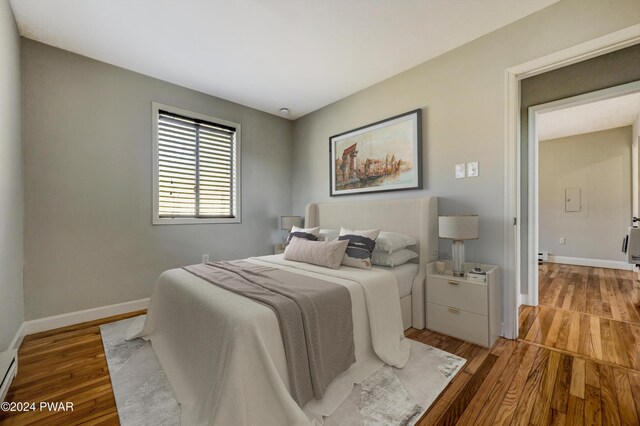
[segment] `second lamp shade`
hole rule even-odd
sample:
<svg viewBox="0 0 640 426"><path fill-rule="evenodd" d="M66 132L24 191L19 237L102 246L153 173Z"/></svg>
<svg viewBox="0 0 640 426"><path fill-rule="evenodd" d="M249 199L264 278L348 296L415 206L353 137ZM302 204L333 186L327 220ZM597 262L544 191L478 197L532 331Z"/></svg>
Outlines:
<svg viewBox="0 0 640 426"><path fill-rule="evenodd" d="M442 238L456 240L464 240L477 239L479 238L478 229L478 215L450 215L448 216L439 216L439 237Z"/></svg>
<svg viewBox="0 0 640 426"><path fill-rule="evenodd" d="M281 229L289 231L294 227L292 226L301 227L302 227L302 217L300 216L281 216Z"/></svg>

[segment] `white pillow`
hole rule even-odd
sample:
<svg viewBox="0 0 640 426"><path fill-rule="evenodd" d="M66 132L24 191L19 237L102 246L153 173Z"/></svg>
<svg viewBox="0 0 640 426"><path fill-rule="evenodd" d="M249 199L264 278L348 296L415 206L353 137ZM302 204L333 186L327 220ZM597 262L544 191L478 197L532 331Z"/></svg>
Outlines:
<svg viewBox="0 0 640 426"><path fill-rule="evenodd" d="M329 229L321 228L318 235L318 241L329 241L334 240L338 238L340 234L340 231L335 229Z"/></svg>
<svg viewBox="0 0 640 426"><path fill-rule="evenodd" d="M318 240L318 236L320 229L319 227L309 228L300 228L296 226L293 226L288 236L287 241L287 245L293 237L296 237L314 241Z"/></svg>
<svg viewBox="0 0 640 426"><path fill-rule="evenodd" d="M417 244L416 240L410 236L405 234L393 232L381 231L376 241L375 251L380 252L386 252L391 253L397 250L410 246Z"/></svg>
<svg viewBox="0 0 640 426"><path fill-rule="evenodd" d="M392 253L380 251L374 251L372 255L371 260L374 265L383 266L393 267L401 265L408 262L410 260L419 257L417 253L408 249L404 248L396 251Z"/></svg>
<svg viewBox="0 0 640 426"><path fill-rule="evenodd" d="M327 267L333 269L339 269L346 249L349 241L311 241L303 238L293 237L287 246L284 252L284 258L288 260L307 263Z"/></svg>
<svg viewBox="0 0 640 426"><path fill-rule="evenodd" d="M342 263L343 265L350 266L362 269L371 269L371 254L375 246L375 241L381 231L377 229L373 230L358 231L341 228L338 240L348 240L349 243L343 258Z"/></svg>

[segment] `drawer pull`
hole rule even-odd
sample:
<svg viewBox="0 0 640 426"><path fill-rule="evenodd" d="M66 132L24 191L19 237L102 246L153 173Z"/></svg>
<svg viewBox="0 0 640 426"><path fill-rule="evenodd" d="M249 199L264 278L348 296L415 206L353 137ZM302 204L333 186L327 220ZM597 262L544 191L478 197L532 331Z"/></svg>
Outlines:
<svg viewBox="0 0 640 426"><path fill-rule="evenodd" d="M451 285L457 285L455 286L459 285L459 282L455 281L449 281L447 282Z"/></svg>
<svg viewBox="0 0 640 426"><path fill-rule="evenodd" d="M453 313L457 313L456 314L460 312L460 310L452 307L450 307L448 308L449 312Z"/></svg>

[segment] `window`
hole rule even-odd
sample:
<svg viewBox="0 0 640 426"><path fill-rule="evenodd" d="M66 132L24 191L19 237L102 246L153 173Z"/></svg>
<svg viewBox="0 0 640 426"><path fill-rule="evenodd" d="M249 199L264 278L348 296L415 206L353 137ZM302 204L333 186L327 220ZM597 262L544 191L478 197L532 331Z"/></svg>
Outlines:
<svg viewBox="0 0 640 426"><path fill-rule="evenodd" d="M240 196L239 191L240 163L240 125L226 121L154 103L153 107L154 139L153 147L154 169L154 224L225 223L240 223Z"/></svg>

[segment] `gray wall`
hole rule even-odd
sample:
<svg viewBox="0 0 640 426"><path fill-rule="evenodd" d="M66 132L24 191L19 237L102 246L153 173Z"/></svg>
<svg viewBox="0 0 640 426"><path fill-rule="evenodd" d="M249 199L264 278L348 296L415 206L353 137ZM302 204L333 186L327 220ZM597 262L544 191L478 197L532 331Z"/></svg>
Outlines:
<svg viewBox="0 0 640 426"><path fill-rule="evenodd" d="M329 136L417 108L423 108L423 144L424 190L346 197L340 197L339 201L436 195L440 197L440 213L477 213L480 217L480 240L465 242L468 260L504 265L504 226L511 218L504 217L504 119L505 69L550 53L640 22L640 1L616 1L613 8L610 2L595 0L562 0L556 4L454 50L301 118L294 123L294 211L303 215L305 204L311 201L329 201ZM454 179L454 164L475 160L480 161L480 177L468 179ZM440 241L440 250L450 250L450 244Z"/></svg>
<svg viewBox="0 0 640 426"><path fill-rule="evenodd" d="M631 223L631 156L632 134L630 126L539 142L539 247L553 255L593 259L602 259L626 262L626 257L620 250L621 240ZM581 188L581 212L565 212L565 188ZM565 244L559 244L559 237L565 237Z"/></svg>
<svg viewBox="0 0 640 426"><path fill-rule="evenodd" d="M565 67L525 79L521 83L521 192L521 209L522 213L521 222L521 293L528 293L528 184L528 111L529 107L612 87L640 80L640 44Z"/></svg>
<svg viewBox="0 0 640 426"><path fill-rule="evenodd" d="M23 322L24 315L23 308L23 190L21 150L20 105L20 40L8 0L0 0L0 201L0 352L7 349L15 333Z"/></svg>
<svg viewBox="0 0 640 426"><path fill-rule="evenodd" d="M158 274L167 269L200 262L202 253L211 253L213 259L231 259L272 253L272 242L279 237L278 216L291 213L292 123L281 118L23 38L22 49L22 75L25 196L25 308L27 320L148 297ZM151 105L153 101L240 123L242 127L242 224L152 226Z"/></svg>

